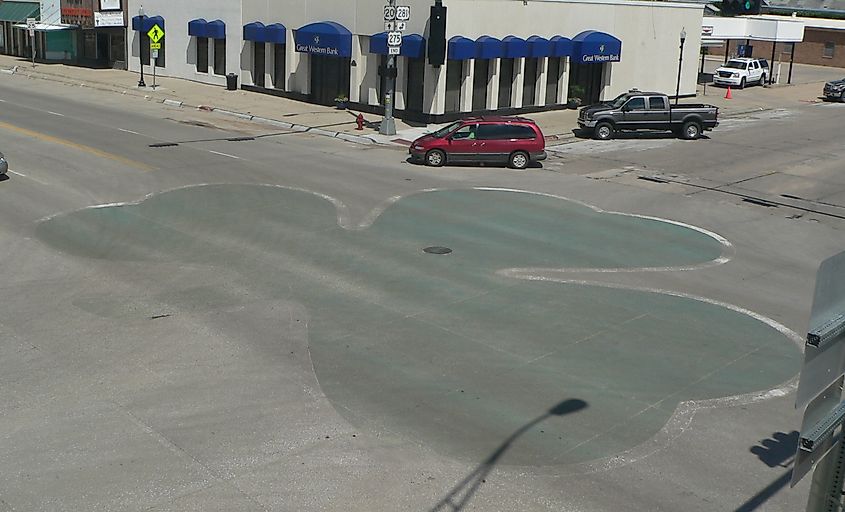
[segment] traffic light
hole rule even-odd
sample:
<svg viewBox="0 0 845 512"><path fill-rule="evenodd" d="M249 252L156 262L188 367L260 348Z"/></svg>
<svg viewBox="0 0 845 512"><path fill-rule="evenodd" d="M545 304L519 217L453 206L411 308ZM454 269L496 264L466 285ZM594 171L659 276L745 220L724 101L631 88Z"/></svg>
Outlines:
<svg viewBox="0 0 845 512"><path fill-rule="evenodd" d="M753 15L760 14L762 4L762 0L723 0L721 6L722 14L727 16L742 15Z"/></svg>

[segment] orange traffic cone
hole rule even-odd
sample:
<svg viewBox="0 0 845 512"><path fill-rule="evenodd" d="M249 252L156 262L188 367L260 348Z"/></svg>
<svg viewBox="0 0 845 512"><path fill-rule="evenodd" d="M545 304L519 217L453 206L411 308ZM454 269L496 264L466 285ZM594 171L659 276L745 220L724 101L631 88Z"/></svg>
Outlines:
<svg viewBox="0 0 845 512"><path fill-rule="evenodd" d="M727 91L725 97L725 99L732 99L732 95L731 88L732 87L728 86Z"/></svg>

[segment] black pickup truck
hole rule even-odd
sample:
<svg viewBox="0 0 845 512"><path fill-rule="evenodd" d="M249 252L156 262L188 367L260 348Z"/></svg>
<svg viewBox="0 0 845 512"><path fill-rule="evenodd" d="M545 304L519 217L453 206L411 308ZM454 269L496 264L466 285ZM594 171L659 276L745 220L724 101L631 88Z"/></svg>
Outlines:
<svg viewBox="0 0 845 512"><path fill-rule="evenodd" d="M587 132L591 132L596 139L605 140L613 138L616 132L626 130L659 130L672 131L685 139L696 139L706 130L710 130L717 126L718 107L704 104L686 104L672 105L666 94L633 90L616 97L613 101L588 106L581 109L578 118L578 127Z"/></svg>

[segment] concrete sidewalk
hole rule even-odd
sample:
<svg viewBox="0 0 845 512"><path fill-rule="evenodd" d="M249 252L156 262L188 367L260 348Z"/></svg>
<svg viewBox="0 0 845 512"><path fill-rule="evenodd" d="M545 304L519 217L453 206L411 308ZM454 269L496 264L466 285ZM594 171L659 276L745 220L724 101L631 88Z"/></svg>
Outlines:
<svg viewBox="0 0 845 512"><path fill-rule="evenodd" d="M138 73L111 69L94 69L57 64L32 63L22 58L0 55L0 71L39 79L43 79L139 97L173 106L205 110L292 130L318 134L364 144L407 144L436 126L412 126L397 119L397 136L382 136L377 132L381 117L375 114L364 114L365 124L364 130L356 130L356 118L358 112L311 104L285 98L240 90L230 92L223 87L175 78L157 77L155 90L151 87L152 78L148 73L145 77L148 87L138 88ZM774 108L786 108L803 103L819 101L823 80L806 82L791 86L751 87L741 90L732 90L733 99L725 99L726 89L710 86L698 88L699 97L682 101L710 103L720 107L720 116L729 117ZM559 110L529 114L540 126L550 141L572 138L577 115L577 110Z"/></svg>

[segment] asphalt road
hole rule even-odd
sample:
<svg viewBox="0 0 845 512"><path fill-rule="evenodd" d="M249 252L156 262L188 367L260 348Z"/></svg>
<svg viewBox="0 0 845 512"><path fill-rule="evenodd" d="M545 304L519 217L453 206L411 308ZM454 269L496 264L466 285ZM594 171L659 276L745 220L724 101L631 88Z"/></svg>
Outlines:
<svg viewBox="0 0 845 512"><path fill-rule="evenodd" d="M0 146L12 164L9 179L0 183L0 287L4 312L0 319L0 510L783 510L799 510L806 501L806 482L791 491L783 486L799 420L791 405L798 350L793 338L806 327L815 269L823 258L843 249L841 105L797 105L729 121L702 141L689 142L646 136L600 144L580 139L554 148L544 167L523 172L481 167L431 169L407 164L402 150L360 146L316 136L289 133L111 94L13 77L0 81ZM586 345L584 363L566 369L566 395L548 390L566 359L516 375L502 370L550 353L549 338L587 319L597 324L643 323ZM598 211L555 198L502 191L472 191L473 186L525 190L569 198L608 211L671 219L674 225L631 216L612 224ZM678 376L711 364L724 371L731 353L751 364L689 384ZM628 424L610 414L639 402L663 404ZM452 246L454 254L439 256L418 251L424 244ZM449 326L454 346L426 328ZM467 351L461 339L484 341L484 350ZM395 322L384 311L413 319L417 327ZM585 217L561 229L554 219ZM654 368L675 369L676 374L654 376ZM383 351L385 339L406 343ZM589 434L620 424L603 437ZM539 286L513 277L546 281Z"/></svg>

